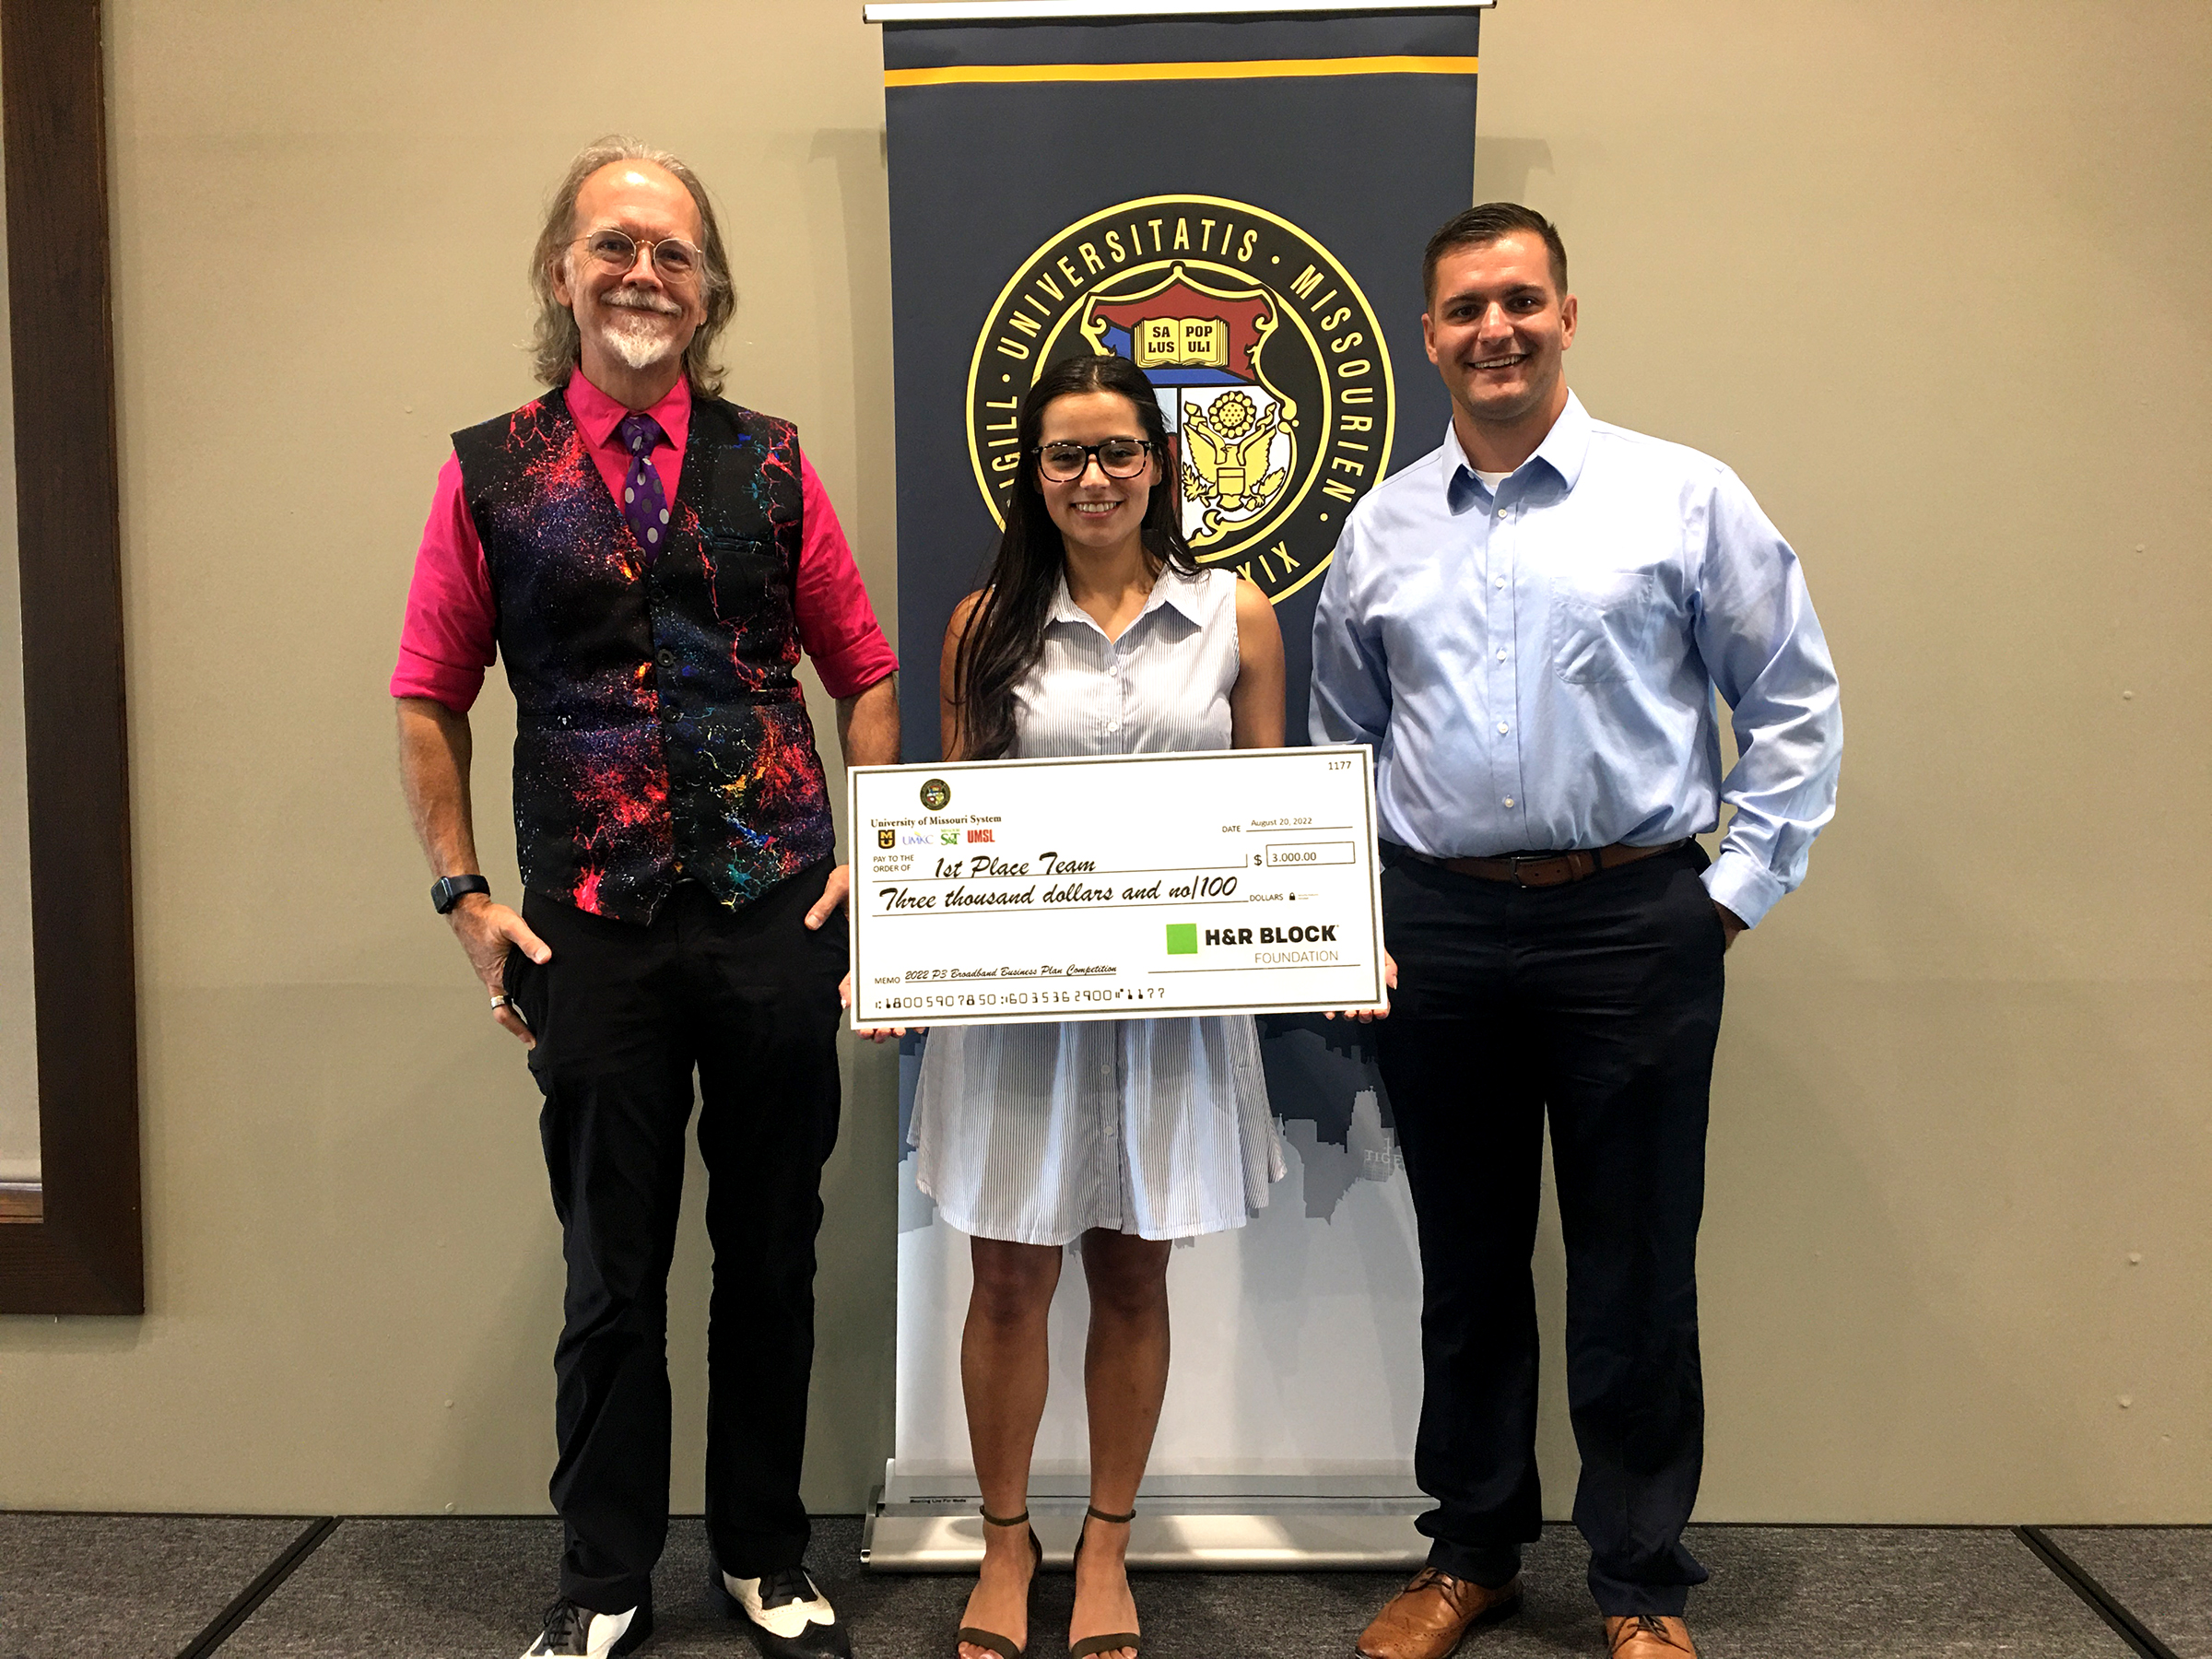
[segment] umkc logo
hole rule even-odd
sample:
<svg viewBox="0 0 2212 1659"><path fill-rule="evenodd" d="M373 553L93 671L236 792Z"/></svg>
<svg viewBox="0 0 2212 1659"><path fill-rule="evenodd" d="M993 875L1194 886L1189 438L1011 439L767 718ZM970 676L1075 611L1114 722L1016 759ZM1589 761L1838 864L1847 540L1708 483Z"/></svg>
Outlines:
<svg viewBox="0 0 2212 1659"><path fill-rule="evenodd" d="M1279 601L1323 573L1350 507L1383 477L1395 412L1391 364L1375 316L1355 281L1326 249L1294 225L1258 207L1221 198L1180 195L1144 198L1104 209L1065 229L1024 263L995 300L973 353L968 392L969 444L979 487L998 522L1021 465L1016 420L1021 398L1047 366L1073 354L1120 355L1136 363L1159 394L1174 453L1163 465L1181 502L1183 531L1201 564L1226 563Z"/></svg>

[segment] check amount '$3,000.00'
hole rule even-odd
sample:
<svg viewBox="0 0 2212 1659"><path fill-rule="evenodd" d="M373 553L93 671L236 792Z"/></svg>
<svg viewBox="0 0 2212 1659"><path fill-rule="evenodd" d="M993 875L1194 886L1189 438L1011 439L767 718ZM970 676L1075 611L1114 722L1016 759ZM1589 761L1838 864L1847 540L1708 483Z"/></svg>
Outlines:
<svg viewBox="0 0 2212 1659"><path fill-rule="evenodd" d="M854 849L850 905L854 1028L1379 1007L1384 1005L1371 759L1364 747L1038 759L854 769L848 774Z"/></svg>

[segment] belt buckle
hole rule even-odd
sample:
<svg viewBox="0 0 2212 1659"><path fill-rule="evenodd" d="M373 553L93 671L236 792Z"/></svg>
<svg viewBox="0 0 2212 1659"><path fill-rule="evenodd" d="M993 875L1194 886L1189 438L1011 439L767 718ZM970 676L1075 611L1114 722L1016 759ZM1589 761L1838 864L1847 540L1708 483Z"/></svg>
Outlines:
<svg viewBox="0 0 2212 1659"><path fill-rule="evenodd" d="M1509 856L1507 860L1514 884L1524 891L1532 887L1540 888L1558 883L1529 883L1522 875L1522 865L1547 863L1558 859L1562 855L1557 853L1547 853L1540 854L1516 854Z"/></svg>

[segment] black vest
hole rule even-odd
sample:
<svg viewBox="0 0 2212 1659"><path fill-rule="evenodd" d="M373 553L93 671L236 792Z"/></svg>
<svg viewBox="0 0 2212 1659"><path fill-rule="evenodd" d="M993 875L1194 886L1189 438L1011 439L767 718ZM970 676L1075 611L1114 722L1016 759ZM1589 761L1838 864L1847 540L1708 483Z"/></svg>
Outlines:
<svg viewBox="0 0 2212 1659"><path fill-rule="evenodd" d="M794 605L803 515L799 450L793 426L715 398L695 397L671 523L650 566L591 455L559 388L505 416L453 435L465 500L483 546L497 611L497 639L518 708L512 793L522 877L525 888L605 917L648 923L681 872L735 908L833 852L825 774L794 671L800 655Z"/></svg>

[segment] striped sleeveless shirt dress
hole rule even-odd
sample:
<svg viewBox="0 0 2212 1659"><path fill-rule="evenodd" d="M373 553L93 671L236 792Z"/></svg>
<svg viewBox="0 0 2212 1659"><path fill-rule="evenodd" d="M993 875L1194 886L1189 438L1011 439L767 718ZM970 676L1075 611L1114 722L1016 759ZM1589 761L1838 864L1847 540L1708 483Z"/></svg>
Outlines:
<svg viewBox="0 0 2212 1659"><path fill-rule="evenodd" d="M1286 1170L1249 1015L939 1028L926 1037L909 1135L918 1153L917 1182L950 1224L970 1235L1041 1244L1064 1244L1094 1227L1160 1241L1241 1227ZM1239 674L1234 573L1216 567L1187 578L1165 569L1141 614L1115 641L1073 602L1063 578L1040 660L1017 690L1015 756L1025 758L1230 748L1230 692Z"/></svg>

